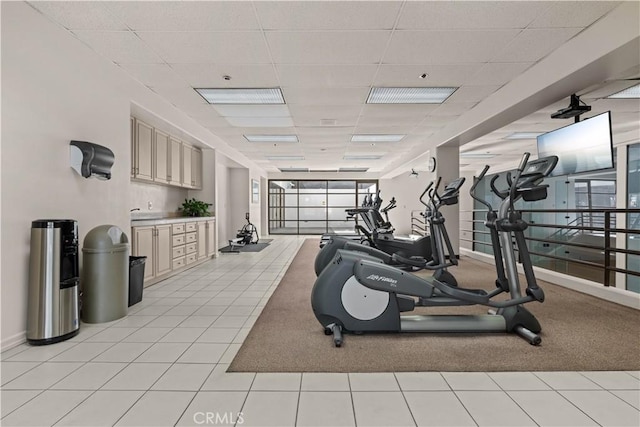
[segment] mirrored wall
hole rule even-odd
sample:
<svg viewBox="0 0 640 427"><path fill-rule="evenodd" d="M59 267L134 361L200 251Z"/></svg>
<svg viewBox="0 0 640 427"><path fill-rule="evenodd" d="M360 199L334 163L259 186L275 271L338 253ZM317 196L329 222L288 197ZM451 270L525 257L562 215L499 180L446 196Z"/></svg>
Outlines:
<svg viewBox="0 0 640 427"><path fill-rule="evenodd" d="M367 194L375 195L378 187L378 180L269 180L269 234L312 234L335 233L348 230L353 231L355 222L347 219L345 209L353 208L359 206Z"/></svg>

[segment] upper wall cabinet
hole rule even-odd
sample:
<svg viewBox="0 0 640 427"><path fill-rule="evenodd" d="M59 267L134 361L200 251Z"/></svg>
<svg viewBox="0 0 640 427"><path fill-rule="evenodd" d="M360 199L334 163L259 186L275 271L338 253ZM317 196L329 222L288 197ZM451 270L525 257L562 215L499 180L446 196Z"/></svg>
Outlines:
<svg viewBox="0 0 640 427"><path fill-rule="evenodd" d="M154 128L154 163L153 161L154 171L153 178L154 182L168 184L169 182L169 135Z"/></svg>
<svg viewBox="0 0 640 427"><path fill-rule="evenodd" d="M169 166L170 164L169 173L169 184L177 186L180 186L182 181L181 170L181 151L182 143L177 139L170 137L170 153Z"/></svg>
<svg viewBox="0 0 640 427"><path fill-rule="evenodd" d="M176 138L137 119L132 117L131 121L132 131L132 162L131 175L133 179L193 189L202 189L202 153L200 149L185 143Z"/></svg>
<svg viewBox="0 0 640 427"><path fill-rule="evenodd" d="M142 180L153 181L153 128L142 121L135 120L134 143L134 159L133 174L135 178Z"/></svg>

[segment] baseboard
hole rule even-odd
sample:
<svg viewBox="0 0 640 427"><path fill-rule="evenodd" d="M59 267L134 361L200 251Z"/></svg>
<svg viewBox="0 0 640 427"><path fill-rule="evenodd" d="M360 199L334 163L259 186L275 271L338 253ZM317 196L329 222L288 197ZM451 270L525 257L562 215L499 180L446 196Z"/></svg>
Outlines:
<svg viewBox="0 0 640 427"><path fill-rule="evenodd" d="M534 266L534 270L536 278L567 288L605 300L639 310L640 310L640 294L624 290L614 287L606 287L599 283ZM494 265L494 259L492 255L477 252L464 248L460 248L461 253L474 259ZM517 265L519 274L524 274L521 263Z"/></svg>
<svg viewBox="0 0 640 427"><path fill-rule="evenodd" d="M3 338L0 344L2 351L5 351L26 342L26 330L12 336L8 338Z"/></svg>

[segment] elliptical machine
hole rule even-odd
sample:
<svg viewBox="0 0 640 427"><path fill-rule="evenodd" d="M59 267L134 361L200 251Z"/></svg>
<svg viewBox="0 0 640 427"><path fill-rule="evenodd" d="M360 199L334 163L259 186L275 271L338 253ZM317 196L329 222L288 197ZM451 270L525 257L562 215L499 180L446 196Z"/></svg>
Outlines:
<svg viewBox="0 0 640 427"><path fill-rule="evenodd" d="M457 204L459 191L465 180L464 176L447 184L441 194L437 193L441 182L441 177L435 183L431 181L419 198L420 202L426 207L424 215L429 225L430 235L420 238L430 245L429 256L407 255L401 251L393 251L393 247L387 246L379 247L378 241L371 238L368 244L360 244L351 240L338 237L334 237L327 242L316 256L314 268L317 276L321 273L324 268L331 263L338 250L344 249L365 253L381 260L386 264L394 265L409 271L414 271L426 269L435 271L433 277L452 286L457 286L457 280L446 268L459 264L451 243L445 225L445 220L439 209L443 206ZM385 207L388 212L395 204L395 198L390 203L391 208ZM424 200L428 194L429 202Z"/></svg>
<svg viewBox="0 0 640 427"><path fill-rule="evenodd" d="M245 218L247 222L237 233L235 238L229 240L229 245L230 247L229 252L239 252L236 248L244 246L248 244L257 244L259 240L257 229L250 221L250 215L248 211L245 215Z"/></svg>
<svg viewBox="0 0 640 427"><path fill-rule="evenodd" d="M467 289L451 286L432 278L422 278L385 264L378 260L364 259L355 252L338 251L331 264L325 268L315 282L312 292L311 302L315 315L327 335L333 335L334 344L339 347L343 342L343 332L361 333L370 331L385 332L516 332L534 346L541 343L539 321L522 305L533 301L544 302L544 291L537 285L523 231L529 226L514 207L515 200L522 198L526 201L543 200L547 195L547 185L542 185L543 179L551 173L558 161L556 155L528 162L529 153L525 153L510 187L509 195L502 201L494 224L502 247L499 263L504 262L506 269L506 290L500 286L489 292L479 289ZM483 305L497 310L487 315L399 315L411 311L418 305L435 307L448 306ZM521 291L512 239L516 241L527 281L525 296ZM510 294L507 300L495 300L494 297L505 292Z"/></svg>

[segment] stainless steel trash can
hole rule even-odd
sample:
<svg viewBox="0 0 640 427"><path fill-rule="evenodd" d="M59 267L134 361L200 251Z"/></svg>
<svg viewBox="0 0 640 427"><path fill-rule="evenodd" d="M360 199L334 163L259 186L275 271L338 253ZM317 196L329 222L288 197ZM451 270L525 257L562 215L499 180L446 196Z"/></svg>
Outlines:
<svg viewBox="0 0 640 427"><path fill-rule="evenodd" d="M79 330L78 287L79 282L78 271L78 233L76 220L42 219L32 221L27 316L27 342L36 345L49 344L65 340L77 334Z"/></svg>
<svg viewBox="0 0 640 427"><path fill-rule="evenodd" d="M82 305L82 320L86 323L100 323L112 321L126 316L128 307L129 257L129 245L127 236L119 227L112 225L101 225L91 230L85 237L82 250L83 254L82 285L83 290Z"/></svg>

